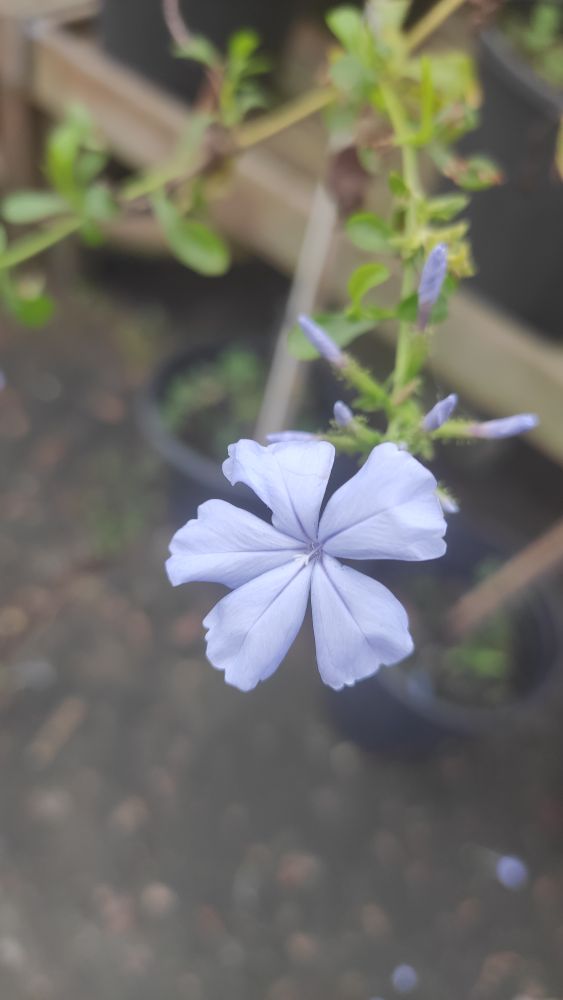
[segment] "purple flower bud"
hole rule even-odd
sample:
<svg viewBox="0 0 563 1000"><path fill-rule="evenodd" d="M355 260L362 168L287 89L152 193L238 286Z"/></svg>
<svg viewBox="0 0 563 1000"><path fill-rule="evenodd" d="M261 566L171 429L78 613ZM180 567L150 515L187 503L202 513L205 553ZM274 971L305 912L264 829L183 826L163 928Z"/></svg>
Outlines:
<svg viewBox="0 0 563 1000"><path fill-rule="evenodd" d="M447 397L437 402L433 408L426 414L422 421L421 426L424 431L431 432L440 428L450 417L458 402L457 394L453 393Z"/></svg>
<svg viewBox="0 0 563 1000"><path fill-rule="evenodd" d="M298 322L306 337L319 354L331 364L342 369L346 363L345 355L324 330L309 317L305 315L299 315Z"/></svg>
<svg viewBox="0 0 563 1000"><path fill-rule="evenodd" d="M350 424L353 421L354 417L352 410L342 401L337 401L334 405L334 420L339 427L344 428Z"/></svg>
<svg viewBox="0 0 563 1000"><path fill-rule="evenodd" d="M473 424L471 430L472 436L484 439L500 439L515 436L529 431L535 428L539 423L539 419L536 414L527 413Z"/></svg>
<svg viewBox="0 0 563 1000"><path fill-rule="evenodd" d="M318 440L317 435L309 432L294 430L288 430L286 431L276 432L266 435L268 441L273 444L275 443L292 442L302 442Z"/></svg>
<svg viewBox="0 0 563 1000"><path fill-rule="evenodd" d="M447 273L447 266L448 252L446 244L437 244L428 256L424 265L419 283L418 296L419 307L417 324L419 329L424 329L427 324L432 308L438 299Z"/></svg>

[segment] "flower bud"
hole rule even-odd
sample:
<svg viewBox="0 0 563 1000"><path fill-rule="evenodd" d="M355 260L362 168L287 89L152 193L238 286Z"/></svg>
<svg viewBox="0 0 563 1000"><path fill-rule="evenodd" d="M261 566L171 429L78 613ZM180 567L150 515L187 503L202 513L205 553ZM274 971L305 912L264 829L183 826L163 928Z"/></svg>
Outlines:
<svg viewBox="0 0 563 1000"><path fill-rule="evenodd" d="M323 329L309 317L305 315L300 315L298 321L300 326L308 340L323 358L336 367L343 368L347 362L344 354Z"/></svg>
<svg viewBox="0 0 563 1000"><path fill-rule="evenodd" d="M447 397L437 402L433 408L426 414L421 423L422 429L427 432L431 432L440 428L450 417L457 405L458 401L457 394L453 393Z"/></svg>
<svg viewBox="0 0 563 1000"><path fill-rule="evenodd" d="M446 244L441 243L435 246L428 256L423 268L418 289L418 300L419 306L417 324L419 329L423 330L426 326L432 309L439 297L447 272L447 266L448 252Z"/></svg>
<svg viewBox="0 0 563 1000"><path fill-rule="evenodd" d="M351 409L342 401L337 401L334 405L333 413L335 422L339 427L344 428L350 424L355 419Z"/></svg>
<svg viewBox="0 0 563 1000"><path fill-rule="evenodd" d="M503 418L497 419L474 424L471 428L471 434L475 437L485 439L501 439L510 437L525 433L535 428L540 423L537 414L525 413Z"/></svg>

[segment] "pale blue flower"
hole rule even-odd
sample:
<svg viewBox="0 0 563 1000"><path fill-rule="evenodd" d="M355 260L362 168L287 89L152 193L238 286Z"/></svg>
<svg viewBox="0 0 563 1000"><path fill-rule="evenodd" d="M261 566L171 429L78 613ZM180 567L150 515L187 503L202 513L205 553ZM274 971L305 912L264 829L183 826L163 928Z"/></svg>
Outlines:
<svg viewBox="0 0 563 1000"><path fill-rule="evenodd" d="M448 250L446 244L441 243L434 247L428 256L423 268L418 289L418 302L419 306L417 322L418 328L422 330L426 326L432 309L439 297L447 272Z"/></svg>
<svg viewBox="0 0 563 1000"><path fill-rule="evenodd" d="M524 413L474 424L470 427L472 436L485 439L500 439L515 436L530 431L539 425L539 419L536 414L528 413Z"/></svg>
<svg viewBox="0 0 563 1000"><path fill-rule="evenodd" d="M337 690L408 656L413 648L406 612L397 599L381 584L337 561L341 558L365 560L396 559L411 561L437 558L445 552L445 523L437 497L435 477L415 459L389 442L375 447L359 472L332 495L319 521L320 510L335 456L335 448L327 441L282 443L264 447L249 439L231 446L223 470L231 484L242 482L250 487L273 512L271 524L222 500L210 500L199 507L197 519L191 520L173 537L167 571L173 585L206 580L234 588L206 616L207 655L213 666L224 671L226 681L246 692L271 675L283 660L301 627L310 595L318 665L323 681Z"/></svg>
<svg viewBox="0 0 563 1000"><path fill-rule="evenodd" d="M343 368L346 364L346 356L337 345L323 329L309 317L303 314L299 316L298 321L303 332L311 344L324 359L337 368Z"/></svg>
<svg viewBox="0 0 563 1000"><path fill-rule="evenodd" d="M344 428L354 421L354 417L353 412L347 404L339 400L334 405L333 413L335 422L339 427Z"/></svg>
<svg viewBox="0 0 563 1000"><path fill-rule="evenodd" d="M266 435L268 441L272 444L277 443L302 441L313 441L318 439L318 436L310 432L295 430L285 430L287 431L274 432Z"/></svg>
<svg viewBox="0 0 563 1000"><path fill-rule="evenodd" d="M457 405L458 401L458 395L453 393L436 403L432 409L426 414L421 423L422 429L427 432L431 432L438 429L449 419Z"/></svg>

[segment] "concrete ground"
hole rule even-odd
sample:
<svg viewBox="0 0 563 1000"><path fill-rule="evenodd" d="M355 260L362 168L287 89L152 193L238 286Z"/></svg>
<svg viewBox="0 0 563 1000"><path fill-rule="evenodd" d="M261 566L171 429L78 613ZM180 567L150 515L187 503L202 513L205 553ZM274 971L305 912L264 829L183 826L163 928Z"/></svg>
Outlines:
<svg viewBox="0 0 563 1000"><path fill-rule="evenodd" d="M0 682L0 1000L388 1000L407 995L419 1000L516 1000L563 997L563 698L559 684L525 721L426 760L404 762L363 753L332 728L307 626L277 675L249 696L230 689L204 659L201 620L221 590L207 585L171 590L162 569L171 530L165 471L140 436L135 417L135 397L153 363L179 341L181 312L169 321L146 303L114 302L81 287L64 297L51 331L30 333L3 327L0 340L7 386L0 395L0 565L0 638L3 648ZM501 458L500 473L471 471L473 490L507 526L531 537L558 512L562 477L523 449ZM519 888L507 888L498 880L498 859L508 854L522 859Z"/></svg>

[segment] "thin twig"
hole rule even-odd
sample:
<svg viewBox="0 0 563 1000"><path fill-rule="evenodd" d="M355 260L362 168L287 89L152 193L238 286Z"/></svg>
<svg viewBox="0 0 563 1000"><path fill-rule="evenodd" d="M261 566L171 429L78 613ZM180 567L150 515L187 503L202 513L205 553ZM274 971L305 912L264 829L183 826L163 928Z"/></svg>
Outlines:
<svg viewBox="0 0 563 1000"><path fill-rule="evenodd" d="M192 37L180 9L180 0L162 0L162 9L165 21L169 32L176 45L181 49L186 47L190 44Z"/></svg>
<svg viewBox="0 0 563 1000"><path fill-rule="evenodd" d="M471 633L498 611L519 596L527 588L563 565L563 518L553 526L509 560L499 569L462 596L448 612L446 620L446 629L448 637L458 640Z"/></svg>
<svg viewBox="0 0 563 1000"><path fill-rule="evenodd" d="M429 12L410 30L406 37L406 45L409 52L416 48L444 22L449 17L467 1L465 0L440 0L437 4L431 8Z"/></svg>
<svg viewBox="0 0 563 1000"><path fill-rule="evenodd" d="M304 372L303 363L290 354L287 342L288 332L294 325L300 313L313 311L318 302L321 289L331 261L335 227L337 223L337 209L322 183L318 183L314 193L310 212L280 331L278 337L255 433L257 440L264 441L268 433L286 429L298 403Z"/></svg>

